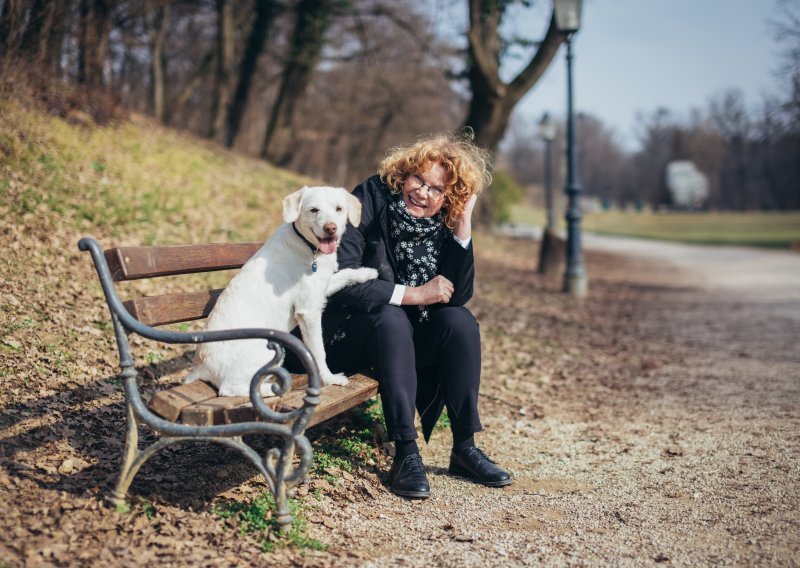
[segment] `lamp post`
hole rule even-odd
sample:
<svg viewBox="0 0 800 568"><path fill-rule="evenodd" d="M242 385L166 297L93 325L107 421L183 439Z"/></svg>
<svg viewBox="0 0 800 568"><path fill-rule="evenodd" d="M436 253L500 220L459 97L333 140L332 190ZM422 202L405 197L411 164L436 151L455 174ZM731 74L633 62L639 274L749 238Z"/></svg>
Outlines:
<svg viewBox="0 0 800 568"><path fill-rule="evenodd" d="M577 169L575 145L575 122L573 106L572 45L573 35L579 30L581 21L582 0L554 0L554 10L557 30L564 35L567 51L566 55L567 69L567 181L565 190L568 197L568 208L565 216L567 223L567 249L566 268L564 276L564 291L576 297L584 297L588 291L588 283L583 261L581 242L581 214L579 202L580 186L577 177Z"/></svg>
<svg viewBox="0 0 800 568"><path fill-rule="evenodd" d="M540 241L538 273L550 277L557 274L562 268L565 246L564 241L555 232L555 219L553 198L552 167L552 143L556 135L556 125L550 118L549 114L545 113L539 124L538 133L545 143L545 161L544 165L545 179L545 198L547 222Z"/></svg>
<svg viewBox="0 0 800 568"><path fill-rule="evenodd" d="M544 178L545 186L546 224L546 230L555 231L555 226L552 183L552 143L556 135L556 126L546 111L539 123L538 130L539 135L545 143L545 151Z"/></svg>

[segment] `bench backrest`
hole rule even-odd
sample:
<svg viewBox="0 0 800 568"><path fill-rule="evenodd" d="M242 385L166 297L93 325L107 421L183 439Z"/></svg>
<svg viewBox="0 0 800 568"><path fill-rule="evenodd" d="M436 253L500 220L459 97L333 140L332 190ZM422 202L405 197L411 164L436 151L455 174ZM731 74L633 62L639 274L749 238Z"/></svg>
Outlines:
<svg viewBox="0 0 800 568"><path fill-rule="evenodd" d="M163 246L118 247L104 252L114 281L122 281L241 268L246 261L261 247L263 243L234 243ZM216 289L198 292L142 297L124 302L126 309L137 319L146 325L157 326L196 320L208 317L223 289Z"/></svg>

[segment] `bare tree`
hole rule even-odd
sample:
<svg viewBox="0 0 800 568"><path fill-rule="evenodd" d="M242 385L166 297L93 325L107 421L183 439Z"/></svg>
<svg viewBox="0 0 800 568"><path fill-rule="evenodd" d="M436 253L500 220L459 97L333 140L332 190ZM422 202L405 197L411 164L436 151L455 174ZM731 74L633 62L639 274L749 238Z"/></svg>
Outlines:
<svg viewBox="0 0 800 568"><path fill-rule="evenodd" d="M577 127L580 132L578 139L578 148L581 184L586 195L598 197L605 203L618 202L625 199L630 182L629 177L629 157L616 139L615 134L597 118L582 112L578 117L578 123Z"/></svg>
<svg viewBox="0 0 800 568"><path fill-rule="evenodd" d="M94 89L102 88L104 84L104 68L107 60L110 31L112 27L112 20L113 0L80 0L80 27L78 73L78 83Z"/></svg>
<svg viewBox="0 0 800 568"><path fill-rule="evenodd" d="M378 162L389 146L408 143L421 133L455 130L463 116L465 102L448 77L449 59L457 54L455 48L439 40L416 3L409 0L396 0L392 2L358 2L349 14L335 19L321 67L314 75L306 97L300 102L294 125L295 137L289 167L328 180L332 183L349 186L374 173Z"/></svg>
<svg viewBox="0 0 800 568"><path fill-rule="evenodd" d="M255 0L255 17L243 53L239 68L236 87L231 99L226 120L224 143L227 147L232 147L239 132L243 116L250 98L254 75L257 69L257 62L263 51L271 29L277 17L282 11L282 5L274 0Z"/></svg>
<svg viewBox="0 0 800 568"><path fill-rule="evenodd" d="M469 64L467 74L471 90L471 98L465 125L474 128L477 143L494 151L505 133L511 113L518 102L536 83L551 63L563 39L556 29L555 22L552 17L544 38L527 64L510 82L504 82L500 76L500 67L504 41L500 36L499 31L502 19L512 2L500 0L469 0L469 15L470 27L467 33Z"/></svg>
<svg viewBox="0 0 800 568"><path fill-rule="evenodd" d="M23 31L25 31L29 0L5 0L0 11L0 47L4 56L8 58L17 54Z"/></svg>
<svg viewBox="0 0 800 568"><path fill-rule="evenodd" d="M297 103L305 93L313 72L321 56L326 34L332 22L331 11L338 0L299 0L296 9L296 21L290 44L290 50L284 70L278 95L272 107L266 129L260 155L279 165L285 165L289 158L293 133L293 125Z"/></svg>
<svg viewBox="0 0 800 568"><path fill-rule="evenodd" d="M70 1L58 2L49 2L45 0L33 0L30 11L29 19L22 35L20 49L22 55L33 65L36 70L44 72L57 72L59 68L63 39L66 32L66 21L70 6Z"/></svg>
<svg viewBox="0 0 800 568"><path fill-rule="evenodd" d="M149 11L151 17L149 38L151 50L151 97L154 116L161 122L167 122L166 88L165 81L166 71L165 40L171 16L171 3L155 3L150 1Z"/></svg>
<svg viewBox="0 0 800 568"><path fill-rule="evenodd" d="M233 7L231 0L216 0L217 24L216 50L215 57L215 74L212 98L212 119L209 126L209 137L216 139L220 142L224 142L226 116L230 103L235 64Z"/></svg>

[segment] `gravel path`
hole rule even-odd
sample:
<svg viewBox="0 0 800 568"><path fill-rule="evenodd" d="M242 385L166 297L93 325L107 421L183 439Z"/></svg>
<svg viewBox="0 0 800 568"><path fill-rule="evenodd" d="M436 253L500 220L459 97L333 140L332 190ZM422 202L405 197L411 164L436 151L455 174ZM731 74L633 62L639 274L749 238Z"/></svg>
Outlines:
<svg viewBox="0 0 800 568"><path fill-rule="evenodd" d="M499 491L472 485L446 475L448 436L443 434L422 452L431 473L433 497L426 502L410 502L385 493L370 501L321 508L336 521L319 532L348 563L360 558L364 565L595 565L599 564L632 565L798 565L800 561L800 361L800 255L740 248L701 247L589 236L590 275L601 274L591 285L594 301L606 303L609 321L590 316L597 306L587 301L589 323L584 349L579 341L562 341L557 374L554 378L535 366L515 379L486 377L482 410L487 429L478 440L500 464L514 472L515 484ZM484 297L474 307L479 316L498 307ZM558 283L551 283L531 294L552 297ZM521 309L510 324L526 329ZM493 269L492 261L485 259L479 269ZM599 325L605 340L595 335Z"/></svg>
<svg viewBox="0 0 800 568"><path fill-rule="evenodd" d="M384 485L389 459L372 450L349 471L333 470L311 476L297 491L308 536L328 545L325 551L283 546L265 554L262 540L227 527L214 512L220 497L246 503L264 494L265 485L246 460L217 446L187 446L166 452L146 464L133 483L130 512L116 512L102 501L116 479L124 421L122 398L115 376L115 349L90 263L73 248L78 236L57 231L33 231L0 221L0 242L7 254L0 266L0 371L5 389L0 390L0 566L77 565L229 566L234 565L393 566L654 565L800 565L800 256L789 253L586 237L590 297L578 302L560 292L560 282L535 275L536 245L526 240L484 235L477 237L477 281L472 308L481 323L484 371L480 404L485 430L477 438L480 445L516 478L512 486L493 490L446 475L450 437L445 427L422 450L434 496L420 503L390 495ZM188 358L180 348L141 347L162 364L136 359L145 376L163 385L170 367L186 370ZM352 435L354 416L346 416L311 431L312 439Z"/></svg>

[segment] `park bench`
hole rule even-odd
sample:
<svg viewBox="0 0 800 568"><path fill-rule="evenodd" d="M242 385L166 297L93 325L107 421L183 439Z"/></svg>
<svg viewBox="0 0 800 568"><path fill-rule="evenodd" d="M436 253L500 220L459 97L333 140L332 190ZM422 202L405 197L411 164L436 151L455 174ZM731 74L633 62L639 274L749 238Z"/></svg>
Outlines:
<svg viewBox="0 0 800 568"><path fill-rule="evenodd" d="M316 362L301 340L289 333L268 329L245 329L205 332L182 332L157 327L207 318L222 289L136 298L124 302L118 297L115 282L240 268L260 247L262 243L249 243L122 247L105 250L93 239L83 238L79 243L80 250L90 252L109 308L120 357L120 376L125 394L127 422L125 448L118 480L110 500L119 506L124 503L130 484L142 465L160 450L173 444L186 441L211 441L236 449L249 459L265 478L275 498L277 521L283 529L291 523L286 492L302 481L312 465L313 455L311 444L305 435L307 429L377 395L377 382L363 375L352 376L348 386L322 386ZM169 344L189 344L238 339L265 339L276 356L253 377L249 397L219 397L214 386L198 381L158 392L145 404L139 386L140 372L135 368L129 340L131 334ZM243 440L243 435L262 434L278 442L262 456ZM295 353L307 371L307 375L291 375L282 365L287 348ZM158 439L143 449L139 448L139 426L144 424L159 434ZM277 397L261 398L260 389L265 380L270 382Z"/></svg>

